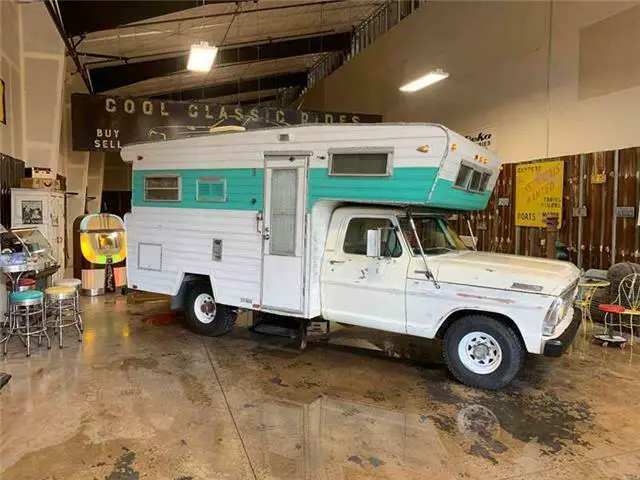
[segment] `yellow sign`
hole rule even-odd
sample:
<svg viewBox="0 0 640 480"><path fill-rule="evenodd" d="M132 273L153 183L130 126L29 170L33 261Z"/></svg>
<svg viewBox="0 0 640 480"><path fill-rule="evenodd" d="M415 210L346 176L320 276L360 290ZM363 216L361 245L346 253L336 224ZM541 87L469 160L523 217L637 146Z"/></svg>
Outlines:
<svg viewBox="0 0 640 480"><path fill-rule="evenodd" d="M5 85L4 81L0 79L0 123L7 125L6 124L6 113L5 92Z"/></svg>
<svg viewBox="0 0 640 480"><path fill-rule="evenodd" d="M546 227L546 218L550 216L558 216L558 225L561 225L562 218L563 182L564 161L552 161L548 162L529 163L517 165L516 170L516 225L528 227Z"/></svg>

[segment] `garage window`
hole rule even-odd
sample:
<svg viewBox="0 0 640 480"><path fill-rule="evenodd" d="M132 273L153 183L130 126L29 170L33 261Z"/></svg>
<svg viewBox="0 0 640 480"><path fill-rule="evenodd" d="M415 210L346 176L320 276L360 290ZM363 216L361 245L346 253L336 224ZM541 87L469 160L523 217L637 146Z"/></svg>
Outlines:
<svg viewBox="0 0 640 480"><path fill-rule="evenodd" d="M351 153L332 153L330 156L329 175L333 176L390 176L390 152L353 152Z"/></svg>
<svg viewBox="0 0 640 480"><path fill-rule="evenodd" d="M144 201L180 201L181 197L181 188L180 175L144 175Z"/></svg>

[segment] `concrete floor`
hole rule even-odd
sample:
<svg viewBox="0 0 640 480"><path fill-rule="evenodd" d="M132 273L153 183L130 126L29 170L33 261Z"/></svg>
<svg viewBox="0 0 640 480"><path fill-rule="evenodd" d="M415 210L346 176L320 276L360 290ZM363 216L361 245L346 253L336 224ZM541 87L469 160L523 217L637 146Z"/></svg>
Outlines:
<svg viewBox="0 0 640 480"><path fill-rule="evenodd" d="M331 345L312 344L303 352L285 348L281 339L257 335L242 327L223 338L199 338L160 312L167 311L164 302L142 302L119 296L86 301L84 343L79 345L70 332L64 349L38 350L27 360L19 342L12 343L9 355L0 362L0 369L14 376L0 394L0 477L4 479L96 479L117 480L156 479L391 479L509 478L561 479L640 479L640 415L638 411L640 350L603 348L578 337L569 354L558 360L530 357L519 380L502 392L474 391L452 381L443 366L438 343L382 335L358 329L345 329ZM352 345L376 346L377 352Z"/></svg>

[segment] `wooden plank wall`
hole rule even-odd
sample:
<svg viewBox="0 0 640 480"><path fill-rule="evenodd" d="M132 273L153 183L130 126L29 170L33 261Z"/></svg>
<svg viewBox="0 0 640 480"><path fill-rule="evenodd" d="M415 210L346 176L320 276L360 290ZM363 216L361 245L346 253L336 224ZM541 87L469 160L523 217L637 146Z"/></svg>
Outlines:
<svg viewBox="0 0 640 480"><path fill-rule="evenodd" d="M592 268L607 270L614 263L625 261L640 262L640 229L636 226L640 199L640 147L618 150L617 189L617 203L614 199L616 184L615 166L616 152L610 151L548 159L565 161L563 219L559 235L559 240L570 249L571 261L586 270ZM499 179L487 209L471 213L471 223L478 240L478 249L484 251L530 255L531 236L537 233L542 240L546 237L545 229L515 228L515 186L516 164L506 164L502 166ZM634 218L614 218L615 206L634 207ZM468 235L465 220L459 216L456 227L459 233ZM546 250L541 246L539 255L544 256ZM583 200L582 205L579 198L582 184ZM613 246L615 228L615 250ZM579 215L582 211L582 222Z"/></svg>

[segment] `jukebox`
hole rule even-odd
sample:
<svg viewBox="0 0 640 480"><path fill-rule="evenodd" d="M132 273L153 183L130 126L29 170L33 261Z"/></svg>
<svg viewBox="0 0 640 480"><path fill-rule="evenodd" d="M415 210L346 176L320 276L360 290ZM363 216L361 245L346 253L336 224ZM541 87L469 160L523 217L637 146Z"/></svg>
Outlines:
<svg viewBox="0 0 640 480"><path fill-rule="evenodd" d="M81 294L89 296L93 296L115 291L120 288L126 286L126 246L125 231L123 222L118 216L111 214L89 214L77 218L74 222L74 276L81 279Z"/></svg>

